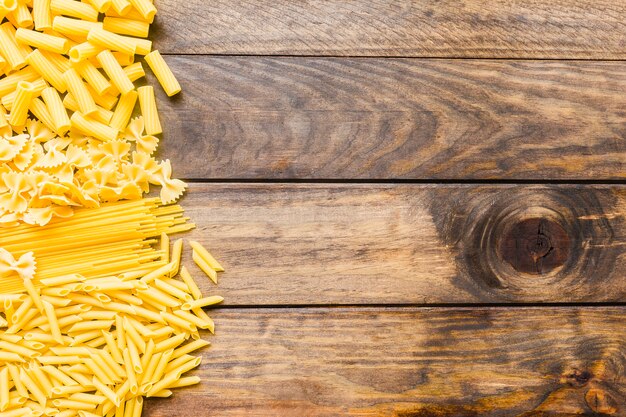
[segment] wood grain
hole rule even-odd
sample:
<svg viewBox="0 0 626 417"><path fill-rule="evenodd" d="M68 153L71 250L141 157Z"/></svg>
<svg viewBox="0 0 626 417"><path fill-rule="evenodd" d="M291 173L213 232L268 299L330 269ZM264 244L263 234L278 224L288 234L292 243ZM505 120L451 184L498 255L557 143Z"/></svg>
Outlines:
<svg viewBox="0 0 626 417"><path fill-rule="evenodd" d="M223 294L228 305L405 304L544 302L622 302L626 294L626 188L622 186L416 185L354 184L193 184L182 204L198 227L188 237L200 240L226 267L218 288L205 279L199 279L206 292ZM526 222L548 225L541 229L517 230ZM186 259L196 277L204 276ZM546 245L544 253L537 249L537 240Z"/></svg>
<svg viewBox="0 0 626 417"><path fill-rule="evenodd" d="M171 158L177 176L189 179L289 179L539 179L605 180L626 178L626 94L626 73L621 62L540 62L461 60L187 57L165 57L181 81L184 93L170 100L157 88L164 129L163 156Z"/></svg>
<svg viewBox="0 0 626 417"><path fill-rule="evenodd" d="M405 56L437 57L624 59L626 55L624 44L626 36L626 6L623 2L610 0L533 0L521 2L513 0L485 3L479 0L466 0L459 2L428 0L314 0L310 1L268 0L190 0L182 2L177 0L157 0L159 12L154 33L157 48L170 53L271 55Z"/></svg>
<svg viewBox="0 0 626 417"><path fill-rule="evenodd" d="M342 309L247 309L221 310L212 314L216 321L216 336L210 339L213 345L203 352L203 362L197 374L204 380L201 385L177 392L168 400L149 399L146 404L145 417L212 415L217 416L384 416L407 417L530 416L624 416L626 412L626 346L625 307L608 308L515 308L461 309L366 308Z"/></svg>

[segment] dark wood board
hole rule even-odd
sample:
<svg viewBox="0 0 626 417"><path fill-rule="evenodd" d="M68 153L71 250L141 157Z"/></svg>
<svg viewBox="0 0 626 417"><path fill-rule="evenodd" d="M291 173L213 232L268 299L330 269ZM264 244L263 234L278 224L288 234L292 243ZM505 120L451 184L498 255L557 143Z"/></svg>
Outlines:
<svg viewBox="0 0 626 417"><path fill-rule="evenodd" d="M626 412L626 356L626 309L622 307L592 308L534 308L434 309L392 308L244 309L222 310L212 313L216 321L216 336L209 338L214 345L202 351L203 363L194 373L203 379L202 385L178 391L168 400L148 399L144 417L233 416L351 416L440 417L503 416L534 417L597 416L624 416Z"/></svg>
<svg viewBox="0 0 626 417"><path fill-rule="evenodd" d="M389 304L623 302L626 294L626 221L626 187L593 185L528 186L516 185L310 184L196 184L181 203L198 227L185 238L195 238L206 246L226 268L217 288L187 259L188 264L207 292L223 294L228 305L268 305Z"/></svg>
<svg viewBox="0 0 626 417"><path fill-rule="evenodd" d="M386 59L290 58L166 56L183 87L182 94L170 100L159 90L159 105L165 130L162 156L171 158L177 176L189 179L446 179L613 180L626 178L626 73L622 62L577 62Z"/></svg>
<svg viewBox="0 0 626 417"><path fill-rule="evenodd" d="M486 3L480 0L451 1L423 0L319 0L303 1L281 0L156 0L159 11L153 36L159 49L170 53L270 55L400 56L439 57L626 59L626 3L613 0L535 0L524 1L506 0Z"/></svg>

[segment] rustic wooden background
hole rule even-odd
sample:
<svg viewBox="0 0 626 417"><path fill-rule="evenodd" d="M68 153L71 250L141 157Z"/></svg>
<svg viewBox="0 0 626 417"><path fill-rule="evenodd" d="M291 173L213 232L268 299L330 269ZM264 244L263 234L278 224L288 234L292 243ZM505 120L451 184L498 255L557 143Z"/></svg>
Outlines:
<svg viewBox="0 0 626 417"><path fill-rule="evenodd" d="M146 416L513 416L626 416L626 405L626 79L626 2L622 0L457 0L156 0L159 12L153 36L183 85L183 94L170 101L162 94L159 102L165 129L162 156L171 159L177 175L192 182L183 203L198 227L190 236L202 241L227 267L218 287L204 283L204 290L226 296L226 303L214 312L217 332L198 372L204 382L167 400L149 400Z"/></svg>

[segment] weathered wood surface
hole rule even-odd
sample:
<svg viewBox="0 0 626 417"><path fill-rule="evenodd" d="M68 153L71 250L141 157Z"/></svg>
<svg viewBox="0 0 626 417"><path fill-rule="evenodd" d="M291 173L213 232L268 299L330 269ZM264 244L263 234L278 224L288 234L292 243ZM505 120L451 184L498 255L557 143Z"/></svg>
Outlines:
<svg viewBox="0 0 626 417"><path fill-rule="evenodd" d="M626 59L626 3L613 0L537 0L523 1L507 0L486 3L480 0L465 0L461 2L429 0L322 0L302 1L280 0L186 0L157 0L159 12L154 33L157 48L169 53L279 55L402 56L438 57Z"/></svg>
<svg viewBox="0 0 626 417"><path fill-rule="evenodd" d="M199 371L194 372L204 380L201 385L177 392L168 400L149 399L146 404L145 417L230 416L386 416L409 417L530 416L626 416L626 325L626 307L608 308L509 308L465 309L360 308L348 309L236 309L213 312L217 335L211 338L213 346L203 351L204 359Z"/></svg>
<svg viewBox="0 0 626 417"><path fill-rule="evenodd" d="M227 305L410 304L535 302L575 302L624 301L626 294L626 187L593 185L579 186L348 184L192 184L182 204L198 228L184 237L200 240L226 267L218 287L201 278L205 291L225 295ZM197 277L203 275L187 260Z"/></svg>
<svg viewBox="0 0 626 417"><path fill-rule="evenodd" d="M621 62L543 62L456 60L219 57L171 57L165 57L181 81L183 93L171 101L160 91L159 105L165 131L164 156L170 158L179 177L191 179L222 178L253 179L273 178L398 179L622 179L626 177L626 94L626 73Z"/></svg>

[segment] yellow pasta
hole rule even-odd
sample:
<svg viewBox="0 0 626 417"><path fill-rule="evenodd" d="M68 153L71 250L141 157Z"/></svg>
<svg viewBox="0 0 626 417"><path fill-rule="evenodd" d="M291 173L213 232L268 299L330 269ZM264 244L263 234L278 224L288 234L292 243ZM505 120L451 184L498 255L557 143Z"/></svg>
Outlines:
<svg viewBox="0 0 626 417"><path fill-rule="evenodd" d="M117 130L105 124L89 118L78 112L74 112L70 119L73 127L84 134L95 138L105 142L108 141L112 141L116 139L118 134Z"/></svg>
<svg viewBox="0 0 626 417"><path fill-rule="evenodd" d="M18 0L3 0L1 1L0 2L0 21L1 21L8 15L12 13L16 10L18 4Z"/></svg>
<svg viewBox="0 0 626 417"><path fill-rule="evenodd" d="M131 39L100 28L94 28L89 31L87 38L88 41L93 44L99 46L104 49L112 51L118 51L126 54L133 55L136 53L136 45Z"/></svg>
<svg viewBox="0 0 626 417"><path fill-rule="evenodd" d="M75 69L72 68L64 73L64 79L66 83L67 89L77 101L80 111L85 115L91 115L97 111L95 102L92 96L86 88L84 84Z"/></svg>
<svg viewBox="0 0 626 417"><path fill-rule="evenodd" d="M145 75L142 64L139 62L124 67L124 71L128 77L132 82L136 81L136 80L144 77Z"/></svg>
<svg viewBox="0 0 626 417"><path fill-rule="evenodd" d="M107 11L111 5L111 0L88 0L89 2L98 12L103 13Z"/></svg>
<svg viewBox="0 0 626 417"><path fill-rule="evenodd" d="M98 22L88 21L69 18L62 16L55 16L52 22L52 26L53 30L62 34L79 38L86 38L90 30L96 28L102 28L104 23Z"/></svg>
<svg viewBox="0 0 626 417"><path fill-rule="evenodd" d="M60 93L65 93L66 89L65 81L63 77L63 73L37 49L36 49L26 57L26 62L36 71Z"/></svg>
<svg viewBox="0 0 626 417"><path fill-rule="evenodd" d="M78 72L83 78L96 92L99 95L105 94L111 87L111 84L89 60L84 60L75 66Z"/></svg>
<svg viewBox="0 0 626 417"><path fill-rule="evenodd" d="M96 105L97 111L90 116L93 120L105 124L110 124L111 119L114 113L98 105ZM79 111L78 104L75 100L71 94L67 94L63 100L63 105L68 109L75 112Z"/></svg>
<svg viewBox="0 0 626 417"><path fill-rule="evenodd" d="M144 38L148 36L150 24L148 22L123 18L111 17L104 17L103 24L104 29L114 33Z"/></svg>
<svg viewBox="0 0 626 417"><path fill-rule="evenodd" d="M42 79L37 79L31 83L32 93L32 98L38 97L44 89L48 87L48 84ZM13 104L15 100L17 95L17 91L6 95L1 99L3 107L9 110L13 109Z"/></svg>
<svg viewBox="0 0 626 417"><path fill-rule="evenodd" d="M7 16L9 20L17 26L24 28L31 28L33 25L33 19L25 2L19 1L12 15Z"/></svg>
<svg viewBox="0 0 626 417"><path fill-rule="evenodd" d="M42 33L37 31L22 28L18 28L16 32L16 37L17 41L31 46L37 48L60 54L66 54L69 48L69 42L67 39Z"/></svg>
<svg viewBox="0 0 626 417"><path fill-rule="evenodd" d="M41 31L52 28L52 20L50 10L50 0L33 0L33 16L34 26L36 30Z"/></svg>
<svg viewBox="0 0 626 417"><path fill-rule="evenodd" d="M215 270L208 264L204 258L200 256L198 252L194 248L192 258L196 264L213 282L217 284L217 274Z"/></svg>
<svg viewBox="0 0 626 417"><path fill-rule="evenodd" d="M224 268L220 264L201 244L193 240L189 242L194 251L197 252L200 257L214 270L219 272L223 272Z"/></svg>
<svg viewBox="0 0 626 417"><path fill-rule="evenodd" d="M42 96L49 114L51 115L54 125L54 129L61 134L65 134L70 129L71 123L64 106L56 89L51 87L46 89L42 92Z"/></svg>
<svg viewBox="0 0 626 417"><path fill-rule="evenodd" d="M98 19L98 12L95 8L88 4L72 0L51 0L50 7L52 12L55 14L73 17L84 20L96 22Z"/></svg>
<svg viewBox="0 0 626 417"><path fill-rule="evenodd" d="M137 93L133 90L121 96L110 121L111 126L119 131L124 131L129 121L136 104L137 100Z"/></svg>
<svg viewBox="0 0 626 417"><path fill-rule="evenodd" d="M112 0L111 8L120 16L123 16L127 14L132 8L132 6L128 0Z"/></svg>
<svg viewBox="0 0 626 417"><path fill-rule="evenodd" d="M75 62L80 62L91 57L95 57L99 53L102 51L102 48L87 41L72 47L69 51L68 54L70 61Z"/></svg>
<svg viewBox="0 0 626 417"><path fill-rule="evenodd" d="M146 133L150 135L154 135L162 133L162 130L157 110L153 86L144 86L137 89L140 106L144 120Z"/></svg>
<svg viewBox="0 0 626 417"><path fill-rule="evenodd" d="M0 53L8 63L11 69L18 69L25 65L25 59L12 34L13 28L12 24L8 22L0 25Z"/></svg>
<svg viewBox="0 0 626 417"><path fill-rule="evenodd" d="M97 58L101 65L113 84L122 95L126 94L133 90L134 86L132 82L125 73L123 69L115 59L110 51L104 50L97 55Z"/></svg>
<svg viewBox="0 0 626 417"><path fill-rule="evenodd" d="M12 126L22 126L25 124L28 113L28 109L33 98L35 89L32 83L30 83L23 81L21 81L17 84L16 95L11 111L9 121Z"/></svg>
<svg viewBox="0 0 626 417"><path fill-rule="evenodd" d="M155 50L146 55L145 59L148 64L168 96L173 96L181 91L181 87L174 75L158 50Z"/></svg>

